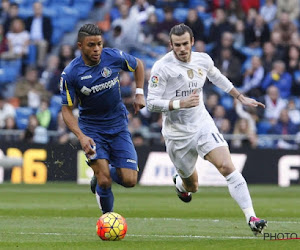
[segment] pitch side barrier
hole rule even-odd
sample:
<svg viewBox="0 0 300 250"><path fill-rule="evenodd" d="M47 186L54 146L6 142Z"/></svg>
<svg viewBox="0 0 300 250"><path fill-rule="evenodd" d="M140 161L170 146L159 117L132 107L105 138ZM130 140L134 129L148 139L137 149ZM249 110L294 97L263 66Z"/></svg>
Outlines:
<svg viewBox="0 0 300 250"><path fill-rule="evenodd" d="M0 141L0 184L5 181L15 183L42 184L48 181L69 181L76 182L80 184L88 184L93 172L89 166L85 163L85 156L79 144L75 144L58 145L55 143L50 143L46 145L37 144L12 143ZM299 150L259 149L232 149L232 159L236 167L244 176L249 184L276 184L280 186L285 187L295 184L300 185L300 154ZM175 172L175 168L167 155L163 146L158 146L152 147L146 146L136 147L138 155L139 173L139 185L173 185L172 177ZM199 186L219 186L226 185L224 179L210 163L199 158L196 165L199 176ZM1 165L1 158L2 160L5 164ZM20 164L18 167L12 164Z"/></svg>

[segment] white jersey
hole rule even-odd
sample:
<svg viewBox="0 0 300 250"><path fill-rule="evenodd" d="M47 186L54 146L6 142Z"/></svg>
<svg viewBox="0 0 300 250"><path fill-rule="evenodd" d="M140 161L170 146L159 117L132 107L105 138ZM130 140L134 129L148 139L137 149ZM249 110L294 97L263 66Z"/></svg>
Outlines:
<svg viewBox="0 0 300 250"><path fill-rule="evenodd" d="M207 53L192 52L190 62L184 62L177 60L172 50L155 63L152 69L148 87L147 107L149 111L156 112L163 112L163 122L162 133L165 138L170 139L181 139L188 138L192 136L205 126L206 121L211 125L212 119L204 106L203 97L203 86L207 77L211 82L228 93L233 88L233 84L215 67L213 61ZM196 89L198 89L200 98L200 102L197 107L189 108L183 108L176 110L169 111L169 104L170 100L177 100L185 98L191 94Z"/></svg>

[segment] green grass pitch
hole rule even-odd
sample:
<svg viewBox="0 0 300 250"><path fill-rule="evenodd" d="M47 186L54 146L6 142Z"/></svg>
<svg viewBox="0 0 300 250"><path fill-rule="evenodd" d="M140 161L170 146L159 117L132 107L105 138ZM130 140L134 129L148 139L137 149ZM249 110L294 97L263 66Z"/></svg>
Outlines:
<svg viewBox="0 0 300 250"><path fill-rule="evenodd" d="M226 187L201 187L198 193L194 194L192 202L188 204L181 202L177 197L173 187L145 187L137 186L131 189L127 189L114 185L113 187L115 198L115 212L119 213L127 219L128 229L125 239L121 241L109 242L102 241L96 234L96 221L101 214L97 206L95 198L87 185L77 185L73 183L49 183L45 185L15 185L6 183L0 185L0 249L161 249L300 249L300 240L265 240L261 237L254 237L248 226L240 209L230 196ZM300 186L294 186L287 188L281 188L274 186L259 186L251 185L249 186L257 216L267 219L270 223L265 233L296 233L300 238Z"/></svg>

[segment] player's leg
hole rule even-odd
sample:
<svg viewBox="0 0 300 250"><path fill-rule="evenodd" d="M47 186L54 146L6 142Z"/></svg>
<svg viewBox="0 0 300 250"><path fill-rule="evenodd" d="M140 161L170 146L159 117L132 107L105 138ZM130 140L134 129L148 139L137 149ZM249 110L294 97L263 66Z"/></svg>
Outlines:
<svg viewBox="0 0 300 250"><path fill-rule="evenodd" d="M110 175L114 182L121 185L125 187L134 187L137 182L138 173L137 158L137 154L131 138L131 136L128 130L123 130L118 135L111 138L110 144L111 148L110 159L111 164L110 167Z"/></svg>
<svg viewBox="0 0 300 250"><path fill-rule="evenodd" d="M256 234L261 233L265 226L266 226L267 222L256 217L253 207L252 202L248 188L247 183L242 174L237 171L234 166L232 162L229 150L227 146L220 146L212 150L207 154L206 154L204 158L216 166L220 173L226 178L229 190L232 197L238 204L244 213L246 218L247 223L248 223L252 230Z"/></svg>
<svg viewBox="0 0 300 250"><path fill-rule="evenodd" d="M186 139L182 140L172 140L166 139L166 146L167 152L176 169L177 173L173 178L173 181L176 187L176 192L178 196L182 201L186 202L190 202L192 198L191 192L197 192L198 188L198 175L195 169L195 164L197 160L198 156L197 152L195 148L195 140L191 139L187 140Z"/></svg>
<svg viewBox="0 0 300 250"><path fill-rule="evenodd" d="M198 174L196 170L194 170L193 174L190 176L186 178L181 177L177 174L176 173L173 177L173 181L175 185L176 189L177 196L184 202L189 202L192 200L192 196L191 193L194 193L198 191Z"/></svg>
<svg viewBox="0 0 300 250"><path fill-rule="evenodd" d="M134 187L136 185L137 181L138 174L137 170L132 169L128 168L116 168L117 173L119 174L120 178L122 181L122 186L127 187Z"/></svg>
<svg viewBox="0 0 300 250"><path fill-rule="evenodd" d="M90 166L94 171L94 173L97 179L96 192L96 198L99 206L103 213L109 212L113 211L114 198L111 187L112 181L110 174L108 160L104 159L98 159L90 162Z"/></svg>

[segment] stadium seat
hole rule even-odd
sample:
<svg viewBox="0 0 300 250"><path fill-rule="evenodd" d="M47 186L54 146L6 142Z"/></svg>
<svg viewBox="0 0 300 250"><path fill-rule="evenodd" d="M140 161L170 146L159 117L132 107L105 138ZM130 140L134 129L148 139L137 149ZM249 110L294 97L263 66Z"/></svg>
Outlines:
<svg viewBox="0 0 300 250"><path fill-rule="evenodd" d="M19 12L18 16L23 19L25 19L33 15L33 13L32 6L20 6L19 8Z"/></svg>
<svg viewBox="0 0 300 250"><path fill-rule="evenodd" d="M155 11L155 13L157 17L158 22L162 22L163 21L165 17L164 16L164 12L162 8L156 8Z"/></svg>
<svg viewBox="0 0 300 250"><path fill-rule="evenodd" d="M4 84L12 82L15 82L21 71L21 67L22 63L20 59L16 60L0 60L0 83Z"/></svg>
<svg viewBox="0 0 300 250"><path fill-rule="evenodd" d="M173 13L174 18L180 22L184 22L185 21L188 14L188 8L176 8L174 11L174 15Z"/></svg>
<svg viewBox="0 0 300 250"><path fill-rule="evenodd" d="M31 44L30 43L29 48L28 54L25 60L23 61L28 65L35 65L37 56L37 48L35 44Z"/></svg>
<svg viewBox="0 0 300 250"><path fill-rule="evenodd" d="M79 19L79 12L78 10L71 7L63 6L61 6L56 9L58 13L58 15L56 18L52 19L52 23L54 27L58 27L64 31L67 32L72 32L76 24Z"/></svg>
<svg viewBox="0 0 300 250"><path fill-rule="evenodd" d="M156 45L158 46L152 46L151 49L152 51L160 55L163 55L167 53L167 51L168 51L166 46L162 46Z"/></svg>
<svg viewBox="0 0 300 250"><path fill-rule="evenodd" d="M207 7L207 4L205 0L189 0L188 6L190 7L188 8L197 8L195 7L199 6Z"/></svg>
<svg viewBox="0 0 300 250"><path fill-rule="evenodd" d="M267 121L262 121L258 123L257 126L257 134L267 134L271 127L272 127L271 123L270 123Z"/></svg>
<svg viewBox="0 0 300 250"><path fill-rule="evenodd" d="M49 107L51 107L56 110L57 110L57 114L60 111L62 103L61 105L61 103L62 99L60 95L53 95L50 100L50 104Z"/></svg>
<svg viewBox="0 0 300 250"><path fill-rule="evenodd" d="M258 47L260 48L252 48L245 46L240 48L239 47L239 51L243 54L248 57L257 56L261 57L263 52L262 48Z"/></svg>
<svg viewBox="0 0 300 250"><path fill-rule="evenodd" d="M92 0L74 0L73 3L73 8L78 10L79 12L79 17L80 19L84 19L87 18L93 6L94 1Z"/></svg>
<svg viewBox="0 0 300 250"><path fill-rule="evenodd" d="M32 7L33 3L37 2L37 0L14 0L10 2L13 2L17 3L20 7ZM40 1L43 5L44 6L48 5L51 0L39 0L39 3Z"/></svg>
<svg viewBox="0 0 300 250"><path fill-rule="evenodd" d="M56 129L57 123L57 116L61 109L61 103L62 99L60 95L55 95L51 97L50 102L49 108L51 115L51 120L49 126L50 131L52 128L53 130Z"/></svg>
<svg viewBox="0 0 300 250"><path fill-rule="evenodd" d="M227 111L233 109L234 106L233 99L230 95L226 94L225 94L221 97L220 102L220 103Z"/></svg>
<svg viewBox="0 0 300 250"><path fill-rule="evenodd" d="M209 34L210 27L213 21L213 18L211 13L209 13L199 12L198 15L201 19L203 21L204 27L204 32L207 37Z"/></svg>
<svg viewBox="0 0 300 250"><path fill-rule="evenodd" d="M34 114L34 109L29 107L20 107L16 109L16 124L18 129L22 129L23 130L27 128L29 116L33 114Z"/></svg>
<svg viewBox="0 0 300 250"><path fill-rule="evenodd" d="M57 14L57 13L56 9L50 6L48 7L43 7L43 15L50 17L51 19L56 18Z"/></svg>
<svg viewBox="0 0 300 250"><path fill-rule="evenodd" d="M64 30L57 26L56 28L54 25L53 30L53 32L51 40L52 45L56 45L59 44L60 41L63 36L64 32Z"/></svg>
<svg viewBox="0 0 300 250"><path fill-rule="evenodd" d="M71 6L72 2L72 0L51 0L50 3L51 6Z"/></svg>

